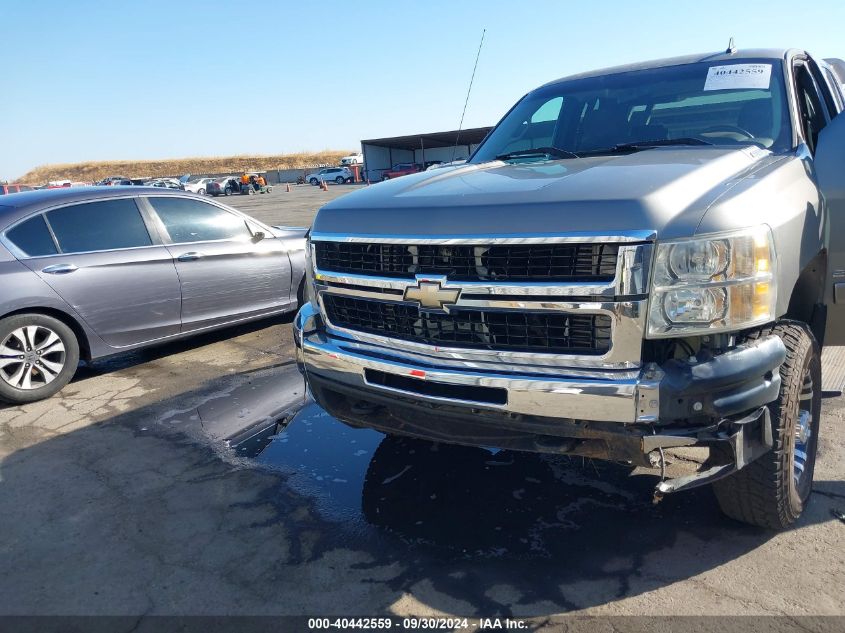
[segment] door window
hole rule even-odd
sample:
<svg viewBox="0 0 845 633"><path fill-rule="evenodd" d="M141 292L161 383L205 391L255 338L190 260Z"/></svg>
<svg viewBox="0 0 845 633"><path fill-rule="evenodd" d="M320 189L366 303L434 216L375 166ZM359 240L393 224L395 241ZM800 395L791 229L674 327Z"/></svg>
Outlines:
<svg viewBox="0 0 845 633"><path fill-rule="evenodd" d="M35 257L54 255L58 253L57 249L43 216L39 214L17 225L6 232L6 238L28 257Z"/></svg>
<svg viewBox="0 0 845 633"><path fill-rule="evenodd" d="M799 64L795 68L796 93L804 138L812 152L815 148L819 132L824 128L826 121L822 103L817 91L813 78L804 64Z"/></svg>
<svg viewBox="0 0 845 633"><path fill-rule="evenodd" d="M839 83L829 68L824 68L824 75L828 85L828 88L835 103L834 112L841 112L843 109L843 97Z"/></svg>
<svg viewBox="0 0 845 633"><path fill-rule="evenodd" d="M134 199L115 199L67 206L47 212L46 217L63 253L77 253L149 246L153 243Z"/></svg>
<svg viewBox="0 0 845 633"><path fill-rule="evenodd" d="M162 221L173 243L184 243L219 240L247 239L251 237L244 220L238 216L214 205L197 200L178 197L150 197L149 201Z"/></svg>

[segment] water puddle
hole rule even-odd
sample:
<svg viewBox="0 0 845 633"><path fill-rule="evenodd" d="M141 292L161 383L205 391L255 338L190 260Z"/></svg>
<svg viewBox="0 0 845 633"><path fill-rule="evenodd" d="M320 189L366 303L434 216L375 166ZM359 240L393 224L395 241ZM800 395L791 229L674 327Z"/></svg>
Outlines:
<svg viewBox="0 0 845 633"><path fill-rule="evenodd" d="M673 539L679 521L712 523L719 516L707 491L686 493L653 507L650 497L655 481L652 477L631 477L628 466L565 457L452 445L386 435L370 429L356 429L339 422L311 401L274 434L255 460L285 474L286 485L313 500L320 515L352 532L386 534L404 541L475 557L566 557L573 564L590 564L596 545L607 544L613 552L623 533L627 549L651 548L660 534Z"/></svg>

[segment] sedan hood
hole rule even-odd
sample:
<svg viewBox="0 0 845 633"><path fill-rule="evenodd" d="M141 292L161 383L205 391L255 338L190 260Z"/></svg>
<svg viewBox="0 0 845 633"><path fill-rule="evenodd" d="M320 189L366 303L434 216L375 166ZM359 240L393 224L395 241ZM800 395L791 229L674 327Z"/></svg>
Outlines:
<svg viewBox="0 0 845 633"><path fill-rule="evenodd" d="M313 232L376 236L475 237L482 235L526 235L576 233L611 235L635 231L652 231L664 238L692 235L708 207L735 184L774 158L771 152L754 147L731 149L712 147L663 147L627 154L513 164L498 161L419 173L388 181L339 198L323 207L314 221Z"/></svg>

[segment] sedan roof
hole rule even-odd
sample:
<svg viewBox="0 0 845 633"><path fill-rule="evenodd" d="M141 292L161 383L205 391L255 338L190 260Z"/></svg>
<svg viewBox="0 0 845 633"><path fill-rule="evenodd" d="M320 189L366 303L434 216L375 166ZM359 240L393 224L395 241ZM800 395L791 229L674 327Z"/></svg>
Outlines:
<svg viewBox="0 0 845 633"><path fill-rule="evenodd" d="M155 195L186 195L185 191L156 187L118 185L116 186L95 186L73 187L35 190L5 195L0 198L0 228L37 210L64 204L130 196Z"/></svg>

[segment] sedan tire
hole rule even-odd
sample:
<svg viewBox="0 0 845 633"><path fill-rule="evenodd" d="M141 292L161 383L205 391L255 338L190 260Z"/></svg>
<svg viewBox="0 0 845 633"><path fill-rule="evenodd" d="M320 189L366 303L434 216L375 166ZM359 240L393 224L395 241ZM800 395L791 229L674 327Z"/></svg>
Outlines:
<svg viewBox="0 0 845 633"><path fill-rule="evenodd" d="M316 186L318 184L318 180L315 178L311 178L309 181L309 182L312 186Z"/></svg>
<svg viewBox="0 0 845 633"><path fill-rule="evenodd" d="M30 313L13 315L0 320L0 400L15 404L29 403L50 397L62 389L71 379L75 373L79 362L79 343L73 331L62 321L43 314Z"/></svg>
<svg viewBox="0 0 845 633"><path fill-rule="evenodd" d="M206 192L205 189L201 188L196 192L200 195L205 195Z"/></svg>

